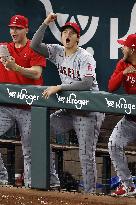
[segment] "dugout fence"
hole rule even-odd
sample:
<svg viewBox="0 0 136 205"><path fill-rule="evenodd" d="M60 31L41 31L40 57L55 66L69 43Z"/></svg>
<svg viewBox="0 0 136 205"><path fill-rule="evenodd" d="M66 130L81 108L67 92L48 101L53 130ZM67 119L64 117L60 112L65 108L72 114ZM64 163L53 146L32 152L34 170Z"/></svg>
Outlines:
<svg viewBox="0 0 136 205"><path fill-rule="evenodd" d="M43 99L42 94L43 90L47 87L33 86L28 85L24 86L5 84L0 84L0 91L1 94L0 99L0 103L13 104L27 104L32 106L31 112L32 114L32 188L48 190L49 189L50 159L49 155L50 143L50 129L49 122L50 124L49 115L50 108L62 108L82 110L91 111L98 111L106 113L127 114L136 114L135 100L135 96L131 95L122 95L112 94L105 92L95 92L87 91L77 92L69 91L60 93L50 97L51 98L47 100ZM106 173L105 177L110 177L110 173L103 172ZM64 148L61 147L60 152L62 152ZM107 151L105 147L105 151L107 157ZM108 182L104 182L105 184Z"/></svg>

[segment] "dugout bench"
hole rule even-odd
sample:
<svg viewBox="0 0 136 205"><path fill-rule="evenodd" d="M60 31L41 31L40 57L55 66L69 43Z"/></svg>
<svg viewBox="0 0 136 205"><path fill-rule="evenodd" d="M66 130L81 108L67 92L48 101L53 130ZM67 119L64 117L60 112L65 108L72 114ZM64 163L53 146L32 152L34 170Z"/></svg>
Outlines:
<svg viewBox="0 0 136 205"><path fill-rule="evenodd" d="M18 137L18 140L11 139L9 140L0 139L0 148L6 148L7 150L7 161L6 165L8 173L8 180L10 185L15 185L15 154L16 146L21 146L21 142ZM97 146L96 153L96 157L102 157L102 165L103 163L102 170L102 183L103 187L102 192L106 194L108 194L110 191L110 187L109 180L111 177L111 172L110 168L111 166L111 162L108 151L107 147L107 143L98 143ZM51 144L51 146L56 155L57 161L56 168L59 176L62 176L63 172L63 152L65 151L74 150L78 150L79 148L78 146L72 145L53 144ZM136 147L131 145L132 146L128 146L126 152L127 155L136 155Z"/></svg>
<svg viewBox="0 0 136 205"><path fill-rule="evenodd" d="M18 140L10 139L0 139L0 148L5 148L7 149L6 156L6 166L8 173L8 179L9 185L15 185L15 154L16 146L21 146L21 142L19 137ZM57 160L56 168L58 173L58 176L62 176L63 172L63 152L65 151L74 150L78 150L79 148L78 146L66 145L51 144L51 146L53 150L55 153ZM99 156L103 158L103 171L102 182L103 184L107 184L107 178L108 180L111 176L110 169L109 170L110 164L110 160L107 148L104 148L102 144L100 146L100 143L97 147L96 154L96 156ZM109 191L109 187L107 186L105 186L105 190L102 191L106 193Z"/></svg>

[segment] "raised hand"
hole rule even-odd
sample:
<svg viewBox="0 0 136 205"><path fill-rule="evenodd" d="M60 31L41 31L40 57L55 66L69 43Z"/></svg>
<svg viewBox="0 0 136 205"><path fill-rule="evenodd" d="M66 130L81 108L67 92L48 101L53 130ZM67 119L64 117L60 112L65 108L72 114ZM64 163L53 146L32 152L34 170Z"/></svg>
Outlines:
<svg viewBox="0 0 136 205"><path fill-rule="evenodd" d="M54 22L57 18L57 14L56 14L52 12L51 13L50 12L44 21L45 24L48 25L52 22Z"/></svg>

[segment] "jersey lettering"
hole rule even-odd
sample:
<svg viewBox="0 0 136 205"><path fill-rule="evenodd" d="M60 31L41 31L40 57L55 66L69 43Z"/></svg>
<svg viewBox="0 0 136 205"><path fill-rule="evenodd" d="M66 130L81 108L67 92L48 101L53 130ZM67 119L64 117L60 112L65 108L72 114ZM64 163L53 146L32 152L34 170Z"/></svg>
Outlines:
<svg viewBox="0 0 136 205"><path fill-rule="evenodd" d="M59 73L64 75L67 76L68 76L74 79L77 78L81 77L80 76L79 72L80 71L76 70L73 69L60 66Z"/></svg>
<svg viewBox="0 0 136 205"><path fill-rule="evenodd" d="M130 86L133 86L131 87L136 86L136 78L132 76L127 76L127 77L126 81L130 83Z"/></svg>

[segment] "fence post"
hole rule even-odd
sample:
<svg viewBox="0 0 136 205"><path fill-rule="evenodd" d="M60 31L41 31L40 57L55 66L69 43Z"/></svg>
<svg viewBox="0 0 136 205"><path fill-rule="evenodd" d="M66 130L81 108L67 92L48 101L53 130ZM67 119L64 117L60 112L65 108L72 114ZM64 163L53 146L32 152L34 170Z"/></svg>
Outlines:
<svg viewBox="0 0 136 205"><path fill-rule="evenodd" d="M105 194L109 194L111 191L111 186L110 182L111 176L111 160L109 154L108 155L106 154L104 155L103 156L103 163L102 178L102 184L103 184L105 185L103 189L103 191Z"/></svg>
<svg viewBox="0 0 136 205"><path fill-rule="evenodd" d="M31 171L32 185L31 183L32 188L35 188L47 190L49 189L50 173L50 122L49 111L47 107L32 107L31 111L32 121L32 129L31 133L32 133L31 137L32 147L32 158L31 156L32 162Z"/></svg>

